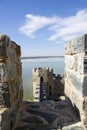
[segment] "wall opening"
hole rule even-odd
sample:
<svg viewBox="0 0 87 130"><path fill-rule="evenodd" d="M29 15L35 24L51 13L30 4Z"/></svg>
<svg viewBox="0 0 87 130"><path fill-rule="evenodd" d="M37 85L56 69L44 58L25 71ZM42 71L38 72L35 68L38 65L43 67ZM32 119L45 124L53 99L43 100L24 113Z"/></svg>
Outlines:
<svg viewBox="0 0 87 130"><path fill-rule="evenodd" d="M51 97L52 93L52 86L49 86L49 94Z"/></svg>

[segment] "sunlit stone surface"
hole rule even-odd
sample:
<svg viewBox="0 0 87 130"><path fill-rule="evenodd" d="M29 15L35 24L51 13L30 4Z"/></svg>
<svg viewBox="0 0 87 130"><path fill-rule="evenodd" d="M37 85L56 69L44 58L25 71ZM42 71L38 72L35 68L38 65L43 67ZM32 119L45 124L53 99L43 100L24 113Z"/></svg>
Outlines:
<svg viewBox="0 0 87 130"><path fill-rule="evenodd" d="M10 130L11 124L13 125L13 124L15 120L16 114L18 110L22 100L23 94L22 81L21 62L20 57L21 55L20 46L15 43L16 42L11 41L9 37L5 35L0 35L0 120L2 128L2 130ZM13 121L12 119L13 117Z"/></svg>
<svg viewBox="0 0 87 130"><path fill-rule="evenodd" d="M83 35L81 36L76 38L69 42L65 47L65 65L66 63L65 72L65 92L66 96L70 98L71 102L76 106L79 111L81 119L81 120L85 126L87 130L87 35Z"/></svg>

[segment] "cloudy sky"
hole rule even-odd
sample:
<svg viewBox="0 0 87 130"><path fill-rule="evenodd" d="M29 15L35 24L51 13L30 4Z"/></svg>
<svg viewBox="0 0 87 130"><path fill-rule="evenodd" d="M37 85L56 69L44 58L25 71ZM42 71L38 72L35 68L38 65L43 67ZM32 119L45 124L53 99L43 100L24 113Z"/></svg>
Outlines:
<svg viewBox="0 0 87 130"><path fill-rule="evenodd" d="M82 34L87 33L87 0L0 0L0 34L4 34L8 35L11 39L20 45L21 45L22 55L23 56L35 56L54 55L64 55L64 45L70 40L77 36Z"/></svg>

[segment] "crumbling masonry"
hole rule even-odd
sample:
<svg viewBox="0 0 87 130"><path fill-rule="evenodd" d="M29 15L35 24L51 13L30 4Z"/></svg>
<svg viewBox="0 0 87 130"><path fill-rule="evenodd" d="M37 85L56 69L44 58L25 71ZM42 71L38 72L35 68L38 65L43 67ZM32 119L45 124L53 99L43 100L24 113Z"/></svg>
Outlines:
<svg viewBox="0 0 87 130"><path fill-rule="evenodd" d="M23 94L22 83L22 78L21 63L20 59L21 53L20 46L18 46L15 42L11 41L9 37L5 35L0 35L0 121L2 126L2 130L6 130L8 129L10 130L11 124L12 126L14 124L14 120L16 116L16 114L21 103L23 95L22 92ZM13 119L10 118L12 117ZM2 113L2 117L1 115ZM8 115L8 119L7 117ZM2 123L1 121L2 119ZM8 125L7 123L8 121Z"/></svg>
<svg viewBox="0 0 87 130"><path fill-rule="evenodd" d="M65 65L66 63L65 70L65 93L67 97L69 97L74 106L79 110L81 120L84 124L87 130L87 35L83 35L83 36L78 37L75 39L74 39L68 43L65 47Z"/></svg>
<svg viewBox="0 0 87 130"><path fill-rule="evenodd" d="M53 69L49 68L36 68L32 70L33 80L33 93L34 101L38 101L37 102L45 100L52 100L50 99L59 100L57 99L61 96L64 96L64 75L62 74L55 75L53 72Z"/></svg>

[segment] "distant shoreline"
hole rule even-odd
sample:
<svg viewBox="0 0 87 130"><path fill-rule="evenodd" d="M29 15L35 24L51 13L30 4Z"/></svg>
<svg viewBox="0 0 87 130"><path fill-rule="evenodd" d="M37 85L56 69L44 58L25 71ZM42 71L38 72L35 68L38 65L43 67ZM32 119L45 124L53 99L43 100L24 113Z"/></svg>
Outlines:
<svg viewBox="0 0 87 130"><path fill-rule="evenodd" d="M32 56L30 57L21 57L21 59L36 59L49 58L64 58L64 56Z"/></svg>

